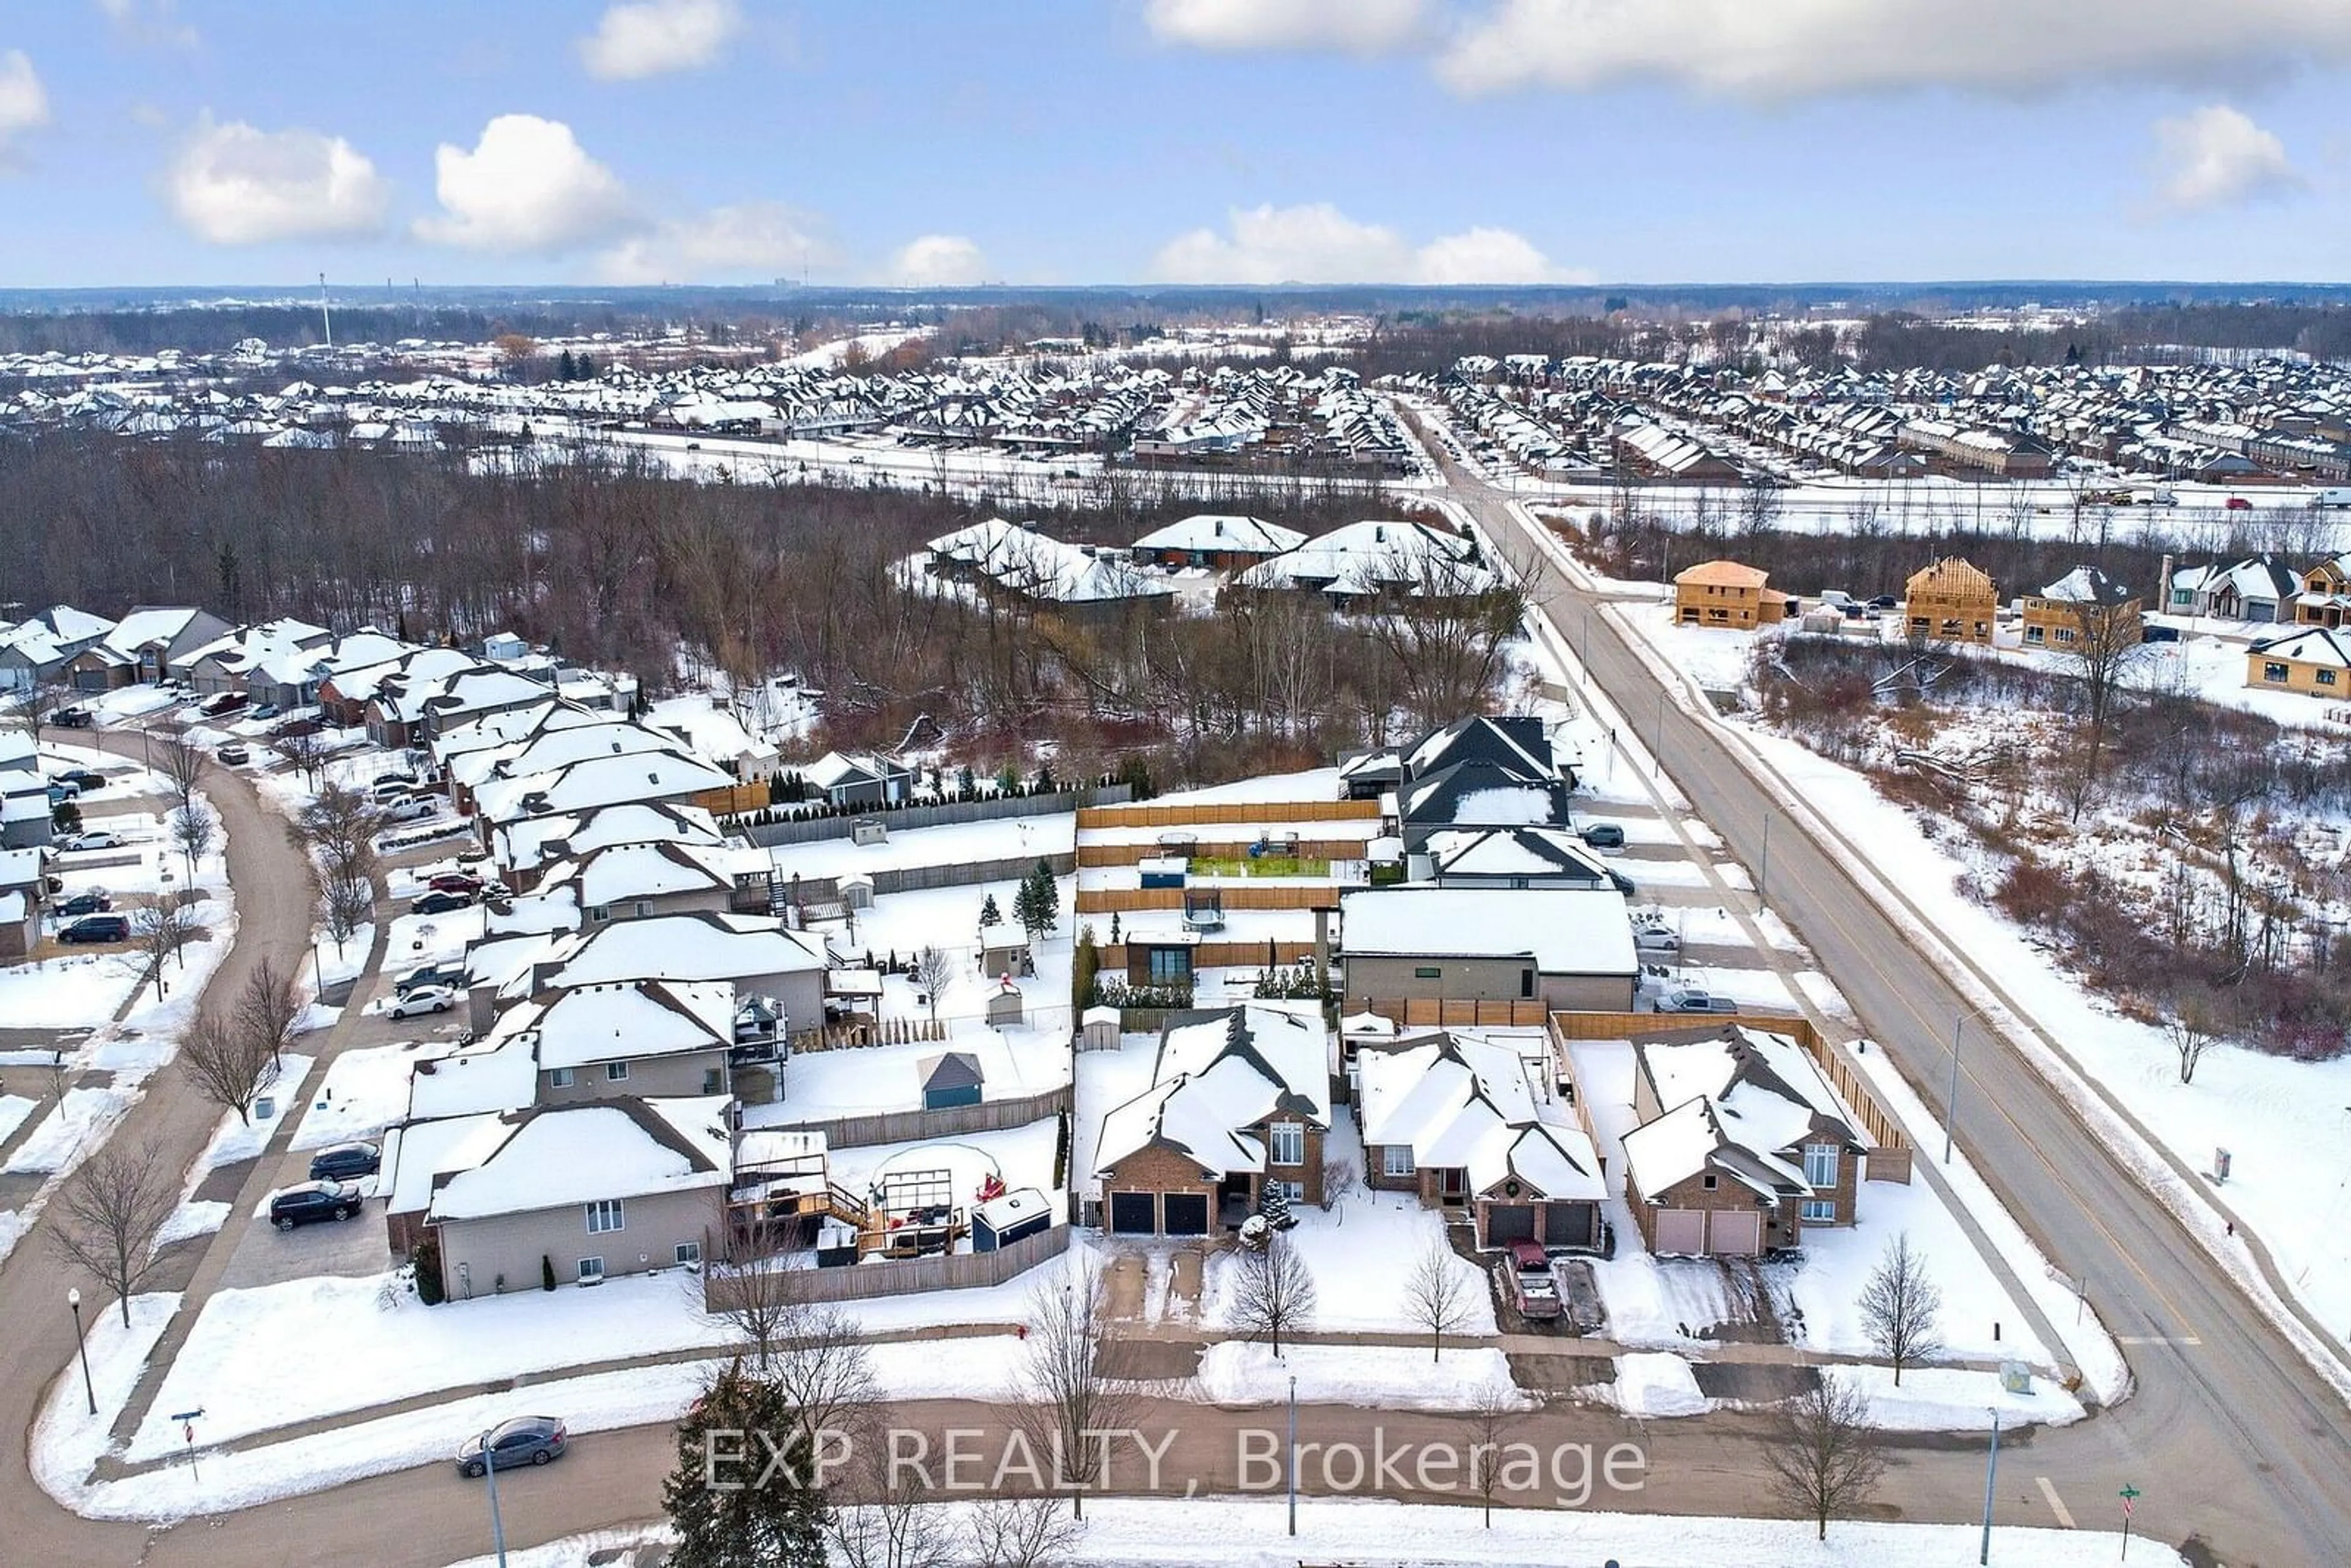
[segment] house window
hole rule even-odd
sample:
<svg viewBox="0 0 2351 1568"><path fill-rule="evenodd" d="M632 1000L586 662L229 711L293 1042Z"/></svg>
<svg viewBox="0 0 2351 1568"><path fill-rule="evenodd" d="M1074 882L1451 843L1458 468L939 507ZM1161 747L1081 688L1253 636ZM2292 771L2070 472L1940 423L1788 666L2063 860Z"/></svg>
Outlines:
<svg viewBox="0 0 2351 1568"><path fill-rule="evenodd" d="M568 1088L573 1084L575 1077L574 1070L569 1067L550 1069L549 1074L549 1083L551 1088Z"/></svg>
<svg viewBox="0 0 2351 1568"><path fill-rule="evenodd" d="M1279 1188L1291 1203L1302 1203L1306 1197L1304 1186L1301 1181L1271 1181L1266 1184L1269 1187Z"/></svg>
<svg viewBox="0 0 2351 1568"><path fill-rule="evenodd" d="M1188 982L1192 977L1191 950L1182 947L1154 947L1148 950L1148 972L1151 982L1156 985L1179 984Z"/></svg>
<svg viewBox="0 0 2351 1568"><path fill-rule="evenodd" d="M1802 1207L1802 1218L1805 1222L1823 1223L1833 1223L1836 1218L1836 1209L1834 1201L1814 1199L1805 1201Z"/></svg>
<svg viewBox="0 0 2351 1568"><path fill-rule="evenodd" d="M634 904L634 913L637 918L648 917L651 913L650 901L641 900Z"/></svg>
<svg viewBox="0 0 2351 1568"><path fill-rule="evenodd" d="M1536 970L1531 967L1521 969L1520 995L1522 999L1531 999L1535 994Z"/></svg>
<svg viewBox="0 0 2351 1568"><path fill-rule="evenodd" d="M1709 1173L1703 1176L1701 1181L1702 1189L1708 1191L1718 1190L1719 1177L1715 1174Z"/></svg>
<svg viewBox="0 0 2351 1568"><path fill-rule="evenodd" d="M2037 625L2030 625L2025 628L2024 639L2027 643L2038 644L2043 642L2043 628Z"/></svg>
<svg viewBox="0 0 2351 1568"><path fill-rule="evenodd" d="M1411 1147L1405 1145L1388 1145L1382 1147L1382 1173L1384 1176L1400 1178L1413 1176L1416 1170Z"/></svg>
<svg viewBox="0 0 2351 1568"><path fill-rule="evenodd" d="M2335 685L2337 672L2330 668L2322 668L2315 671L2315 680L2317 685L2324 686L2332 686Z"/></svg>
<svg viewBox="0 0 2351 1568"><path fill-rule="evenodd" d="M1295 1122L1274 1123L1270 1126L1270 1159L1275 1166L1294 1166L1304 1165L1305 1157L1304 1126Z"/></svg>
<svg viewBox="0 0 2351 1568"><path fill-rule="evenodd" d="M624 1201L617 1199L594 1200L585 1206L586 1228L589 1234L601 1234L621 1231L624 1227Z"/></svg>
<svg viewBox="0 0 2351 1568"><path fill-rule="evenodd" d="M2265 682L2283 683L2288 679L2288 666L2283 663L2273 661L2265 661L2263 667L2263 678Z"/></svg>
<svg viewBox="0 0 2351 1568"><path fill-rule="evenodd" d="M699 1241L678 1242L674 1250L674 1259L677 1265L698 1265L703 1259Z"/></svg>
<svg viewBox="0 0 2351 1568"><path fill-rule="evenodd" d="M629 1076L629 1064L625 1061L612 1061L605 1064L605 1077L608 1082L620 1082L627 1080Z"/></svg>
<svg viewBox="0 0 2351 1568"><path fill-rule="evenodd" d="M715 1095L724 1092L722 1070L715 1066L705 1069L703 1082L703 1093L706 1095Z"/></svg>
<svg viewBox="0 0 2351 1568"><path fill-rule="evenodd" d="M1816 1189L1833 1187L1837 1184L1839 1169L1839 1148L1834 1144L1806 1144L1803 1148L1803 1167L1806 1183Z"/></svg>
<svg viewBox="0 0 2351 1568"><path fill-rule="evenodd" d="M591 921L595 923L603 923L610 919L609 906L599 905L591 908L590 912Z"/></svg>
<svg viewBox="0 0 2351 1568"><path fill-rule="evenodd" d="M577 1278L581 1283L602 1280L605 1272L604 1262L601 1257L581 1258L577 1264Z"/></svg>
<svg viewBox="0 0 2351 1568"><path fill-rule="evenodd" d="M1414 974L1416 979L1439 979L1442 975L1442 967L1436 966L1424 966L1415 967Z"/></svg>
<svg viewBox="0 0 2351 1568"><path fill-rule="evenodd" d="M2077 640L2077 633L2073 628L2060 627L2056 632L2056 641L2062 643L2071 643Z"/></svg>

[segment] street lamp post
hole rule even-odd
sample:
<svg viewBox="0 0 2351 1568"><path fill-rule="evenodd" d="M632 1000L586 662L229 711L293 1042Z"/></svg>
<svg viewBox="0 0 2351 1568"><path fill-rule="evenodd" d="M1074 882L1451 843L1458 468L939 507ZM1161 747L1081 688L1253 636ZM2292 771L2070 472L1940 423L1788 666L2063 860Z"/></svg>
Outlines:
<svg viewBox="0 0 2351 1568"><path fill-rule="evenodd" d="M81 1293L77 1286L68 1290L68 1303L75 1325L78 1352L83 1375L89 1413L94 1416L98 1412L87 1354L86 1341L81 1320Z"/></svg>
<svg viewBox="0 0 2351 1568"><path fill-rule="evenodd" d="M1296 1379L1293 1374L1289 1380L1289 1441L1286 1470L1288 1484L1288 1533L1294 1538L1297 1533L1296 1510L1297 1506L1297 1467L1298 1452L1296 1430Z"/></svg>
<svg viewBox="0 0 2351 1568"><path fill-rule="evenodd" d="M1991 1542L2000 1434L2000 1414L1995 1406L1991 1411L1992 1419L1990 1448L1989 1452L1981 1541L1979 1562L1980 1565L1988 1565Z"/></svg>
<svg viewBox="0 0 2351 1568"><path fill-rule="evenodd" d="M1667 689L1661 685L1659 689L1656 713L1653 734L1653 770L1662 776L1662 731L1668 695Z"/></svg>
<svg viewBox="0 0 2351 1568"><path fill-rule="evenodd" d="M507 1568L507 1556L496 1481L495 1457L492 1443L496 1431L494 1427L482 1434L482 1456L486 1479L496 1561L499 1568Z"/></svg>
<svg viewBox="0 0 2351 1568"><path fill-rule="evenodd" d="M1757 895L1759 907L1767 894L1768 883L1770 831L1773 814L1768 808L1763 816L1761 852L1757 885Z"/></svg>
<svg viewBox="0 0 2351 1568"><path fill-rule="evenodd" d="M1950 1163L1958 1115L1961 1040L1965 1022L1971 1019L1987 1022L1980 1009L1961 1013L1956 1019L1950 1051L1951 1060L1950 1075L1946 1104L1946 1138L1942 1162L1947 1166Z"/></svg>

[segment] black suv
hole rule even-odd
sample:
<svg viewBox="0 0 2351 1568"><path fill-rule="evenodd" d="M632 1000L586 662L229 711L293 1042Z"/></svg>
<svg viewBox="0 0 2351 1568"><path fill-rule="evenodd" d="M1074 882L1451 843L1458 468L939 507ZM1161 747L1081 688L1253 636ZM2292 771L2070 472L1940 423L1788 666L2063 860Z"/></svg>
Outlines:
<svg viewBox="0 0 2351 1568"><path fill-rule="evenodd" d="M61 917L78 917L104 913L111 909L111 897L105 891L92 890L81 893L57 905L57 912Z"/></svg>
<svg viewBox="0 0 2351 1568"><path fill-rule="evenodd" d="M314 1182L348 1182L379 1172L381 1159L379 1148L373 1144L355 1141L323 1148L314 1155L308 1168L308 1178Z"/></svg>
<svg viewBox="0 0 2351 1568"><path fill-rule="evenodd" d="M358 1217L363 1205L357 1187L350 1183L329 1181L312 1181L284 1189L273 1197L270 1203L271 1224L283 1232L302 1224L330 1219L346 1220Z"/></svg>
<svg viewBox="0 0 2351 1568"><path fill-rule="evenodd" d="M68 945L89 943L116 943L127 941L131 934L129 920L120 915L101 914L84 916L60 931L57 940Z"/></svg>

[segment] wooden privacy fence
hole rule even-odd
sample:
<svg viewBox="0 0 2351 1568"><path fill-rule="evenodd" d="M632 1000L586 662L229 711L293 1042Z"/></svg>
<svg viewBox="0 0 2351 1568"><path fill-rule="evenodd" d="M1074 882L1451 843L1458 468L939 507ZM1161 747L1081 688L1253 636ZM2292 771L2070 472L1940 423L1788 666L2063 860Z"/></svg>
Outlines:
<svg viewBox="0 0 2351 1568"><path fill-rule="evenodd" d="M1368 998L1359 1003L1351 1000L1343 1003L1343 1011L1367 1010L1403 1027L1539 1027L1545 1019L1545 1006L1538 999L1427 998Z"/></svg>
<svg viewBox="0 0 2351 1568"><path fill-rule="evenodd" d="M872 1261L852 1266L792 1270L791 1298L803 1301L828 1302L998 1285L1067 1251L1073 1228L1064 1223L993 1251L943 1255L899 1261ZM704 1277L705 1310L723 1314L739 1304L725 1270L711 1270Z"/></svg>
<svg viewBox="0 0 2351 1568"><path fill-rule="evenodd" d="M1239 823L1279 823L1371 820L1380 817L1379 802L1373 800L1282 801L1193 805L1133 804L1081 808L1077 813L1079 828L1155 828Z"/></svg>
<svg viewBox="0 0 2351 1568"><path fill-rule="evenodd" d="M1277 910L1338 909L1342 890L1336 883L1251 885L1248 883L1222 883L1215 884L1223 909ZM1185 906L1186 888L1088 889L1080 888L1074 907L1079 915L1155 911L1181 911Z"/></svg>
<svg viewBox="0 0 2351 1568"><path fill-rule="evenodd" d="M1270 949L1275 966L1295 964L1315 956L1312 942L1281 941L1205 941L1192 946L1193 968L1238 967L1266 967ZM1127 946L1122 943L1100 948L1100 972L1113 977L1123 977L1128 966Z"/></svg>
<svg viewBox="0 0 2351 1568"><path fill-rule="evenodd" d="M1907 1184L1912 1176L1913 1145L1869 1082L1834 1051L1808 1019L1799 1015L1742 1009L1737 1015L1562 1011L1551 1013L1547 1023L1563 1061L1567 1041L1582 1040L1632 1040L1687 1031L1714 1032L1725 1024L1737 1023L1791 1037L1803 1048L1876 1145L1867 1156L1867 1176L1872 1180Z"/></svg>
<svg viewBox="0 0 2351 1568"><path fill-rule="evenodd" d="M1075 863L1079 868L1096 869L1132 866L1144 860L1160 858L1165 852L1155 842L1099 842L1078 845ZM1294 852L1296 858L1329 861L1364 859L1366 839L1301 840ZM1240 862L1249 860L1249 841L1201 842L1185 852L1190 857ZM1285 858L1294 852L1285 845L1280 852Z"/></svg>
<svg viewBox="0 0 2351 1568"><path fill-rule="evenodd" d="M980 1103L787 1123L763 1124L760 1130L823 1133L831 1148L899 1143L1018 1128L1070 1111L1072 1091L1067 1085L1031 1095L985 1101Z"/></svg>

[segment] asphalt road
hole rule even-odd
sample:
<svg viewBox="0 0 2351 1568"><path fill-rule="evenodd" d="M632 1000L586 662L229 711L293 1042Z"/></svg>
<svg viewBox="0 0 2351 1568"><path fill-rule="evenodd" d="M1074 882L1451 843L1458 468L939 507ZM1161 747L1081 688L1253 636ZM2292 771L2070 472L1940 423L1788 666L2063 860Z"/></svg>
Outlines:
<svg viewBox="0 0 2351 1568"><path fill-rule="evenodd" d="M2351 1413L2156 1198L2120 1166L2016 1048L1981 1021L1969 1023L1962 1051L1959 1143L2057 1268L2085 1281L2087 1300L2116 1335L2145 1340L2128 1350L2137 1395L2074 1430L2043 1435L2043 1447L2077 1480L2060 1490L2084 1523L2112 1522L2116 1493L2126 1484L2140 1488L2139 1518L2150 1533L2176 1543L2195 1540L2231 1566L2332 1563L2351 1559ZM1975 1006L1921 953L1834 852L1817 843L1770 796L1717 730L1660 697L1664 685L1609 619L1539 550L1531 550L1534 597L1562 638L1587 658L1592 677L1658 753L1666 773L1750 872L1759 867L1771 819L1768 901L1802 937L1856 1012L1866 1036L1886 1050L1929 1105L1943 1107L1954 1025ZM1527 528L1499 493L1447 465L1454 493L1498 544Z"/></svg>

